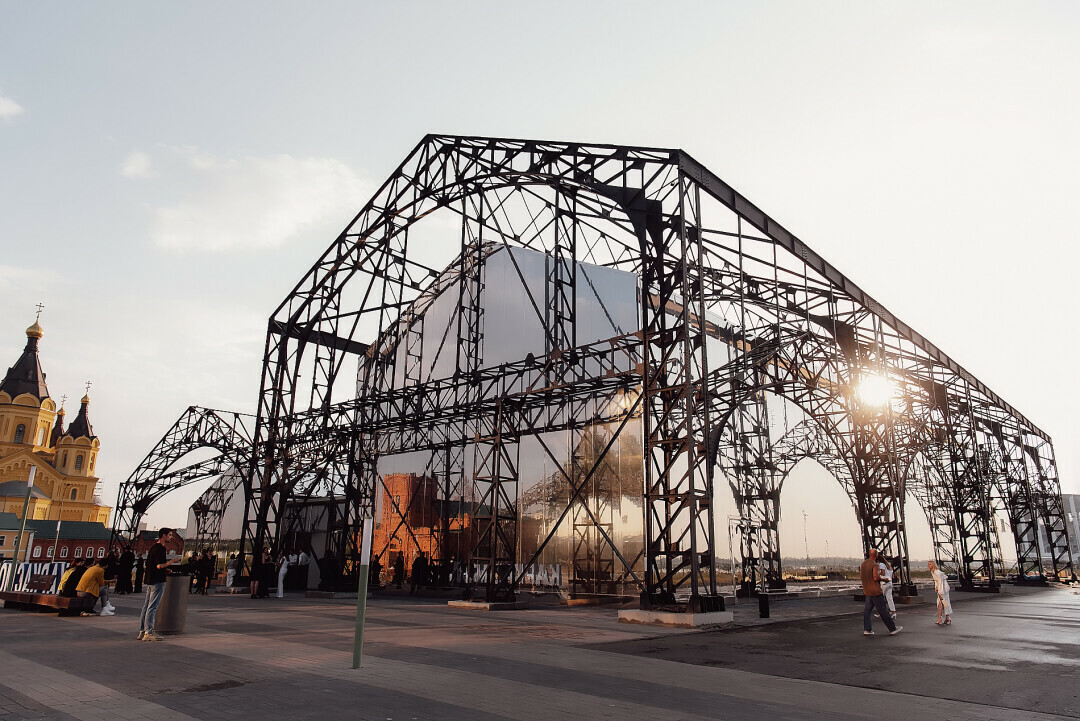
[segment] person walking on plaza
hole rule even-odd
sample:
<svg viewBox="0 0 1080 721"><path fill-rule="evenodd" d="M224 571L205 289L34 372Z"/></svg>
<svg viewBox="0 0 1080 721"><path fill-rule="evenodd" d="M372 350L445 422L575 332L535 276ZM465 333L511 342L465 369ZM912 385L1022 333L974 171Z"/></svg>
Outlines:
<svg viewBox="0 0 1080 721"><path fill-rule="evenodd" d="M289 566L289 555L283 551L278 561L276 598L283 598L285 587L285 580Z"/></svg>
<svg viewBox="0 0 1080 721"><path fill-rule="evenodd" d="M77 594L79 598L91 598L93 602L89 610L82 613L87 616L95 615L108 616L114 615L115 608L109 601L108 587L105 576L110 559L106 557L99 560L97 564L92 566L83 574L78 583ZM100 614L93 613L93 609L100 598L102 609Z"/></svg>
<svg viewBox="0 0 1080 721"><path fill-rule="evenodd" d="M868 558L860 565L860 574L865 600L863 620L864 624L864 635L874 635L872 624L872 615L875 609L892 636L904 629L894 623L885 603L880 583L881 579L881 571L878 561L878 553L876 549L871 548L868 553Z"/></svg>
<svg viewBox="0 0 1080 721"><path fill-rule="evenodd" d="M928 568L934 580L937 599L936 603L937 613L936 625L951 625L951 621L952 609L950 599L950 587L946 575L938 567L934 561L928 561Z"/></svg>
<svg viewBox="0 0 1080 721"><path fill-rule="evenodd" d="M146 559L144 577L146 592L140 616L140 627L137 641L158 641L163 639L154 630L157 610L162 598L169 567L178 561L179 557L168 559L166 545L172 543L174 538L174 530L166 527L159 530L157 542L151 546Z"/></svg>
<svg viewBox="0 0 1080 721"><path fill-rule="evenodd" d="M226 587L232 588L237 570L238 563L237 560L237 554L233 553L230 557L226 565L227 572L226 575Z"/></svg>
<svg viewBox="0 0 1080 721"><path fill-rule="evenodd" d="M879 566L881 574L881 586L882 592L892 618L895 619L897 615L893 596L894 580L894 576L893 571L887 560L883 557L879 557Z"/></svg>

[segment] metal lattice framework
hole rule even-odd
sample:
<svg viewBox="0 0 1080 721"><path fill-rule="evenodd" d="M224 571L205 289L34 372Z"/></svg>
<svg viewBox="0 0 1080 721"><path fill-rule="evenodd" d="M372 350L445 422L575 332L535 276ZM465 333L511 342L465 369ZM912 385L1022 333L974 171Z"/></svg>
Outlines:
<svg viewBox="0 0 1080 721"><path fill-rule="evenodd" d="M746 528L757 530L743 541L743 580L782 586L777 525L785 451L769 437L769 403L780 399L809 418L807 452L827 456L853 500L865 548L876 547L896 562L903 587L911 588L904 522L904 495L910 488L931 519L938 556L954 563L965 587L999 582L992 519L995 499L1008 511L1024 569L1041 569L1036 537L1043 532L1053 549L1049 575L1072 575L1051 439L1030 421L745 198L681 150L463 137L426 136L278 307L270 320L248 484L244 548L256 551L282 538L287 500L318 492L346 496L346 537L356 539L362 518L374 515L381 457L425 452L444 497L470 502L478 527L471 558L484 560L487 596L512 596L521 576L565 521L605 547L602 557L641 590L644 605L673 604L678 593L692 609L717 606L713 500L718 474L726 476ZM615 428L609 445L568 476L565 509L528 564L516 557L520 509L519 456L522 439L564 434L575 440L598 426ZM645 478L641 492L645 537L640 558L625 557L584 497L614 440L629 426L641 426ZM485 299L491 290L485 269L495 253L505 253L516 269L526 306L543 332L542 347L509 361L485 362ZM585 269L598 266L632 273L638 280L637 325L607 340L580 342ZM542 253L546 269L542 289L528 282L513 250ZM884 403L866 401L858 389L875 377L893 388ZM430 216L455 218L436 243L420 232ZM436 321L431 310L444 298L453 298L451 317Z"/></svg>
<svg viewBox="0 0 1080 721"><path fill-rule="evenodd" d="M250 467L254 416L191 406L183 413L126 480L120 486L113 526L114 542L134 539L142 517L150 506L172 491L189 485L214 479L210 486L193 505L196 521L195 537L199 546L215 545L220 535L221 521L228 503L237 489L243 487L243 469Z"/></svg>

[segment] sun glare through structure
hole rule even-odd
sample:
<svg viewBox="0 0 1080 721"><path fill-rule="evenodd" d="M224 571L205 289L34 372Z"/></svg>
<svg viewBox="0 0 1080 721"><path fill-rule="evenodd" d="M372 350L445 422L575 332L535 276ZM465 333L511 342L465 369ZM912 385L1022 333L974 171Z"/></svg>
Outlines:
<svg viewBox="0 0 1080 721"><path fill-rule="evenodd" d="M885 406L894 398L896 389L893 383L885 376L874 374L866 374L859 383L857 391L858 398L865 404L870 406L881 407Z"/></svg>

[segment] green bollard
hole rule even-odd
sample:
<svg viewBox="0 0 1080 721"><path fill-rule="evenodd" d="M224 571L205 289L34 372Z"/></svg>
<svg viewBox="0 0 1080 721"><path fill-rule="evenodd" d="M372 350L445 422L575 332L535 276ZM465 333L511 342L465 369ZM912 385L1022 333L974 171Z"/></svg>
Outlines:
<svg viewBox="0 0 1080 721"><path fill-rule="evenodd" d="M358 583L358 595L354 636L354 642L352 668L357 669L361 666L363 640L366 612L366 606L372 538L372 531L374 524L373 518L365 517L363 525L361 551L361 560Z"/></svg>

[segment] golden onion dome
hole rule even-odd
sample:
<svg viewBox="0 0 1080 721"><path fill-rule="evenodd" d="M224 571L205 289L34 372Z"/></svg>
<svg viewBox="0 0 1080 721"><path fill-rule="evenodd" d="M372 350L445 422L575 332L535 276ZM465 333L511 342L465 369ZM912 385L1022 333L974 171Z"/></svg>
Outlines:
<svg viewBox="0 0 1080 721"><path fill-rule="evenodd" d="M26 334L28 338L32 338L39 339L43 337L43 329L36 320L35 323L31 326L26 329Z"/></svg>

